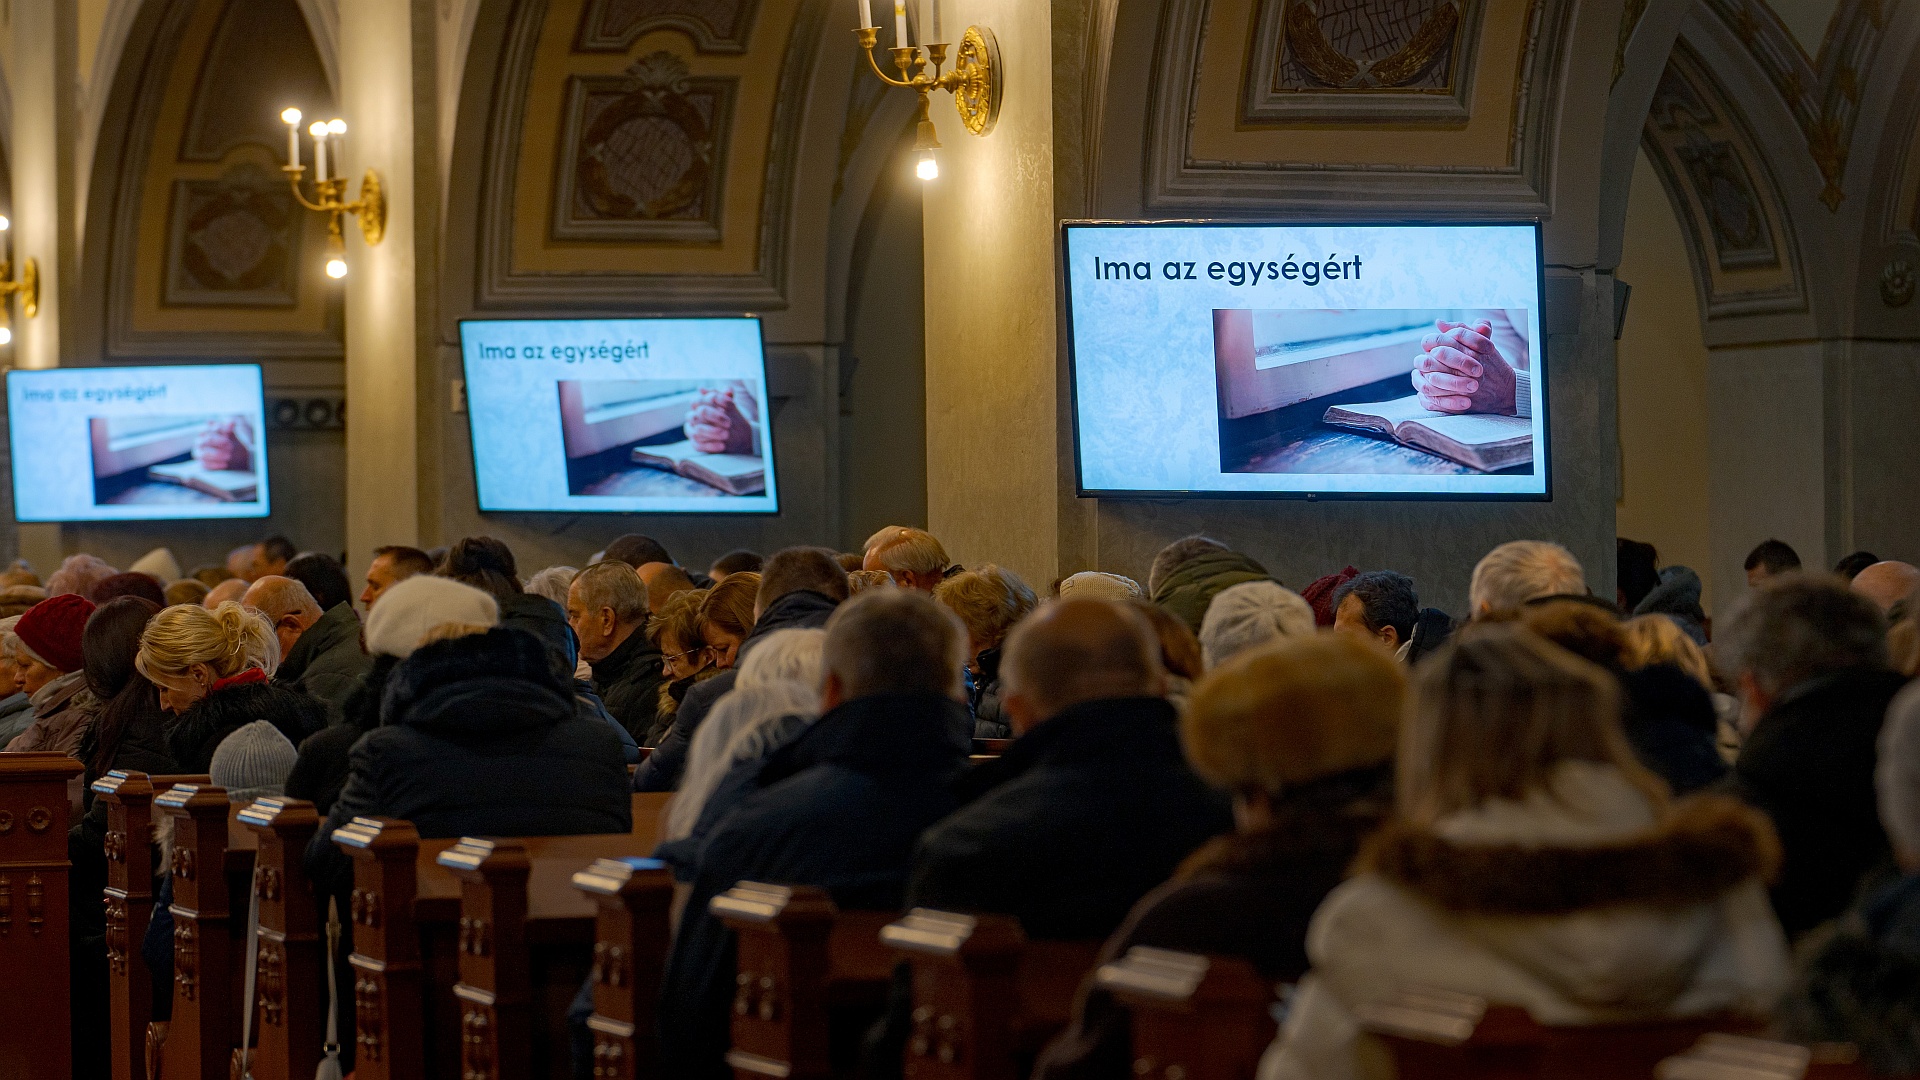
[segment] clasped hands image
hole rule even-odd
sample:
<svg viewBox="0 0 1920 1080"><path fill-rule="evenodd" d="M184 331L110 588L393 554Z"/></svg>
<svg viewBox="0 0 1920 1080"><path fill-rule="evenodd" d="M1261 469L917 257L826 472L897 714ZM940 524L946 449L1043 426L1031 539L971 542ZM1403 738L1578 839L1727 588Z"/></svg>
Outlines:
<svg viewBox="0 0 1920 1080"><path fill-rule="evenodd" d="M1486 320L1460 324L1438 319L1435 332L1422 339L1423 350L1410 376L1422 406L1434 412L1518 415L1515 369L1494 345L1492 323Z"/></svg>
<svg viewBox="0 0 1920 1080"><path fill-rule="evenodd" d="M253 471L258 444L250 419L242 414L208 421L194 442L192 449L193 461L209 471Z"/></svg>
<svg viewBox="0 0 1920 1080"><path fill-rule="evenodd" d="M701 453L753 455L758 453L754 424L760 410L752 391L744 381L734 380L712 387L701 388L684 424L685 435Z"/></svg>

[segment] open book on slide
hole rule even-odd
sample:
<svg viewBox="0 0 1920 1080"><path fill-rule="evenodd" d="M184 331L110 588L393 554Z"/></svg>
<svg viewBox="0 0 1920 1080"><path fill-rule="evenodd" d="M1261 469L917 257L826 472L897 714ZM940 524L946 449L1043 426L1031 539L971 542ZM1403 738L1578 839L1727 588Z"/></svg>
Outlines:
<svg viewBox="0 0 1920 1080"><path fill-rule="evenodd" d="M249 502L257 499L258 481L255 472L239 470L210 470L192 461L149 466L147 473L149 480L175 484L189 488L228 502Z"/></svg>
<svg viewBox="0 0 1920 1080"><path fill-rule="evenodd" d="M765 463L759 456L703 453L695 449L691 440L666 445L635 447L631 453L632 460L638 464L675 473L736 496L757 494L765 491Z"/></svg>
<svg viewBox="0 0 1920 1080"><path fill-rule="evenodd" d="M1422 408L1417 394L1391 401L1329 407L1322 420L1329 425L1382 433L1403 444L1433 453L1472 468L1490 472L1533 461L1532 418L1484 414L1443 414Z"/></svg>

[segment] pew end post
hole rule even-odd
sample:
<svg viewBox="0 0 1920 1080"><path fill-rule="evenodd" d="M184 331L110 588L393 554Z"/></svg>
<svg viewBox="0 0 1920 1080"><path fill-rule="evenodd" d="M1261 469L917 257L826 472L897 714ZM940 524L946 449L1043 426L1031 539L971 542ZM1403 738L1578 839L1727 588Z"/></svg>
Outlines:
<svg viewBox="0 0 1920 1080"><path fill-rule="evenodd" d="M274 797L259 799L240 813L238 821L258 837L253 887L259 898L258 953L255 990L258 1001L258 1039L252 1062L255 1080L301 1080L315 1072L320 1059L325 1025L316 1009L287 1006L306 999L304 991L321 985L325 955L314 888L304 869L304 855L321 822L311 801Z"/></svg>
<svg viewBox="0 0 1920 1080"><path fill-rule="evenodd" d="M112 1080L145 1080L144 1052L147 1027L152 1018L153 996L150 976L140 952L151 919L154 900L154 872L151 824L155 786L145 772L115 770L95 781L91 788L107 808L108 827L102 847L107 869L105 939L109 970L109 1033Z"/></svg>
<svg viewBox="0 0 1920 1080"><path fill-rule="evenodd" d="M530 964L526 935L528 899L527 886L532 864L525 845L521 840L464 838L435 859L461 881L461 912L458 922L459 981L452 989L461 1011L461 1074L466 1077L527 1076L532 1074Z"/></svg>
<svg viewBox="0 0 1920 1080"><path fill-rule="evenodd" d="M673 878L662 862L648 858L603 858L573 875L571 884L594 901L597 911L592 970L594 1013L587 1023L593 1037L593 1075L604 1080L633 1080L658 1074L660 1052L654 1023L669 949Z"/></svg>
<svg viewBox="0 0 1920 1080"><path fill-rule="evenodd" d="M412 823L396 819L358 817L332 834L331 840L353 859L353 884L349 905L355 945L349 961L354 973L354 1028L356 1080L412 1080L425 1074L421 956L413 909L417 888L415 864L421 840Z"/></svg>
<svg viewBox="0 0 1920 1080"><path fill-rule="evenodd" d="M1253 1080L1261 1057L1278 1030L1272 1012L1276 989L1245 960L1237 957L1209 956L1135 945L1125 956L1101 966L1094 975L1094 986L1109 993L1130 1011L1133 1042L1133 1072L1142 1077L1183 1076L1188 1080Z"/></svg>
<svg viewBox="0 0 1920 1080"><path fill-rule="evenodd" d="M881 929L880 939L910 965L912 976L912 1031L905 1051L904 1074L907 1080L1018 1080L1016 1030L1021 1001L1019 974L1027 939L1016 918L998 915L975 916L921 908Z"/></svg>
<svg viewBox="0 0 1920 1080"><path fill-rule="evenodd" d="M830 1080L827 992L830 959L828 946L837 912L835 903L822 889L806 886L783 886L744 881L710 900L709 911L738 935L736 988L732 1009L732 1039L726 1060L738 1079L770 1077L788 1080Z"/></svg>
<svg viewBox="0 0 1920 1080"><path fill-rule="evenodd" d="M173 1008L158 1072L163 1080L223 1080L228 1076L239 1011L233 973L239 969L226 867L231 807L225 789L208 784L177 784L154 800L155 807L173 820L173 841L168 866L173 888L174 948Z"/></svg>
<svg viewBox="0 0 1920 1080"><path fill-rule="evenodd" d="M82 765L64 753L0 753L0 967L17 972L36 972L32 993L9 994L0 1000L0 1024L19 1037L0 1049L0 1075L65 1076L71 1071L69 928L68 924L70 868L67 844L70 815L69 787L82 772Z"/></svg>

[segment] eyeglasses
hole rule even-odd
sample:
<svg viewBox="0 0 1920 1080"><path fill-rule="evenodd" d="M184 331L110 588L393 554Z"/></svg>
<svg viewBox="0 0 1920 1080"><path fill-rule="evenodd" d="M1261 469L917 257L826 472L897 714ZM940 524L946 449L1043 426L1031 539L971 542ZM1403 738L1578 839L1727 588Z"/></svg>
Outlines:
<svg viewBox="0 0 1920 1080"><path fill-rule="evenodd" d="M674 654L665 654L663 658L670 663L678 663L684 658L693 656L710 651L712 647L704 645L697 648Z"/></svg>

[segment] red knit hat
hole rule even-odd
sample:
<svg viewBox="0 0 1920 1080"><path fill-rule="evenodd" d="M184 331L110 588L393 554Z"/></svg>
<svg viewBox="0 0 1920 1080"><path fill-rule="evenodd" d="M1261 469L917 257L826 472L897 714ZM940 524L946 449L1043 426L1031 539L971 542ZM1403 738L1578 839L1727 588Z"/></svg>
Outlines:
<svg viewBox="0 0 1920 1080"><path fill-rule="evenodd" d="M36 605L21 616L15 625L14 632L25 646L41 661L63 672L79 671L83 664L82 640L86 622L95 609L95 604L76 594L62 594L50 598Z"/></svg>

